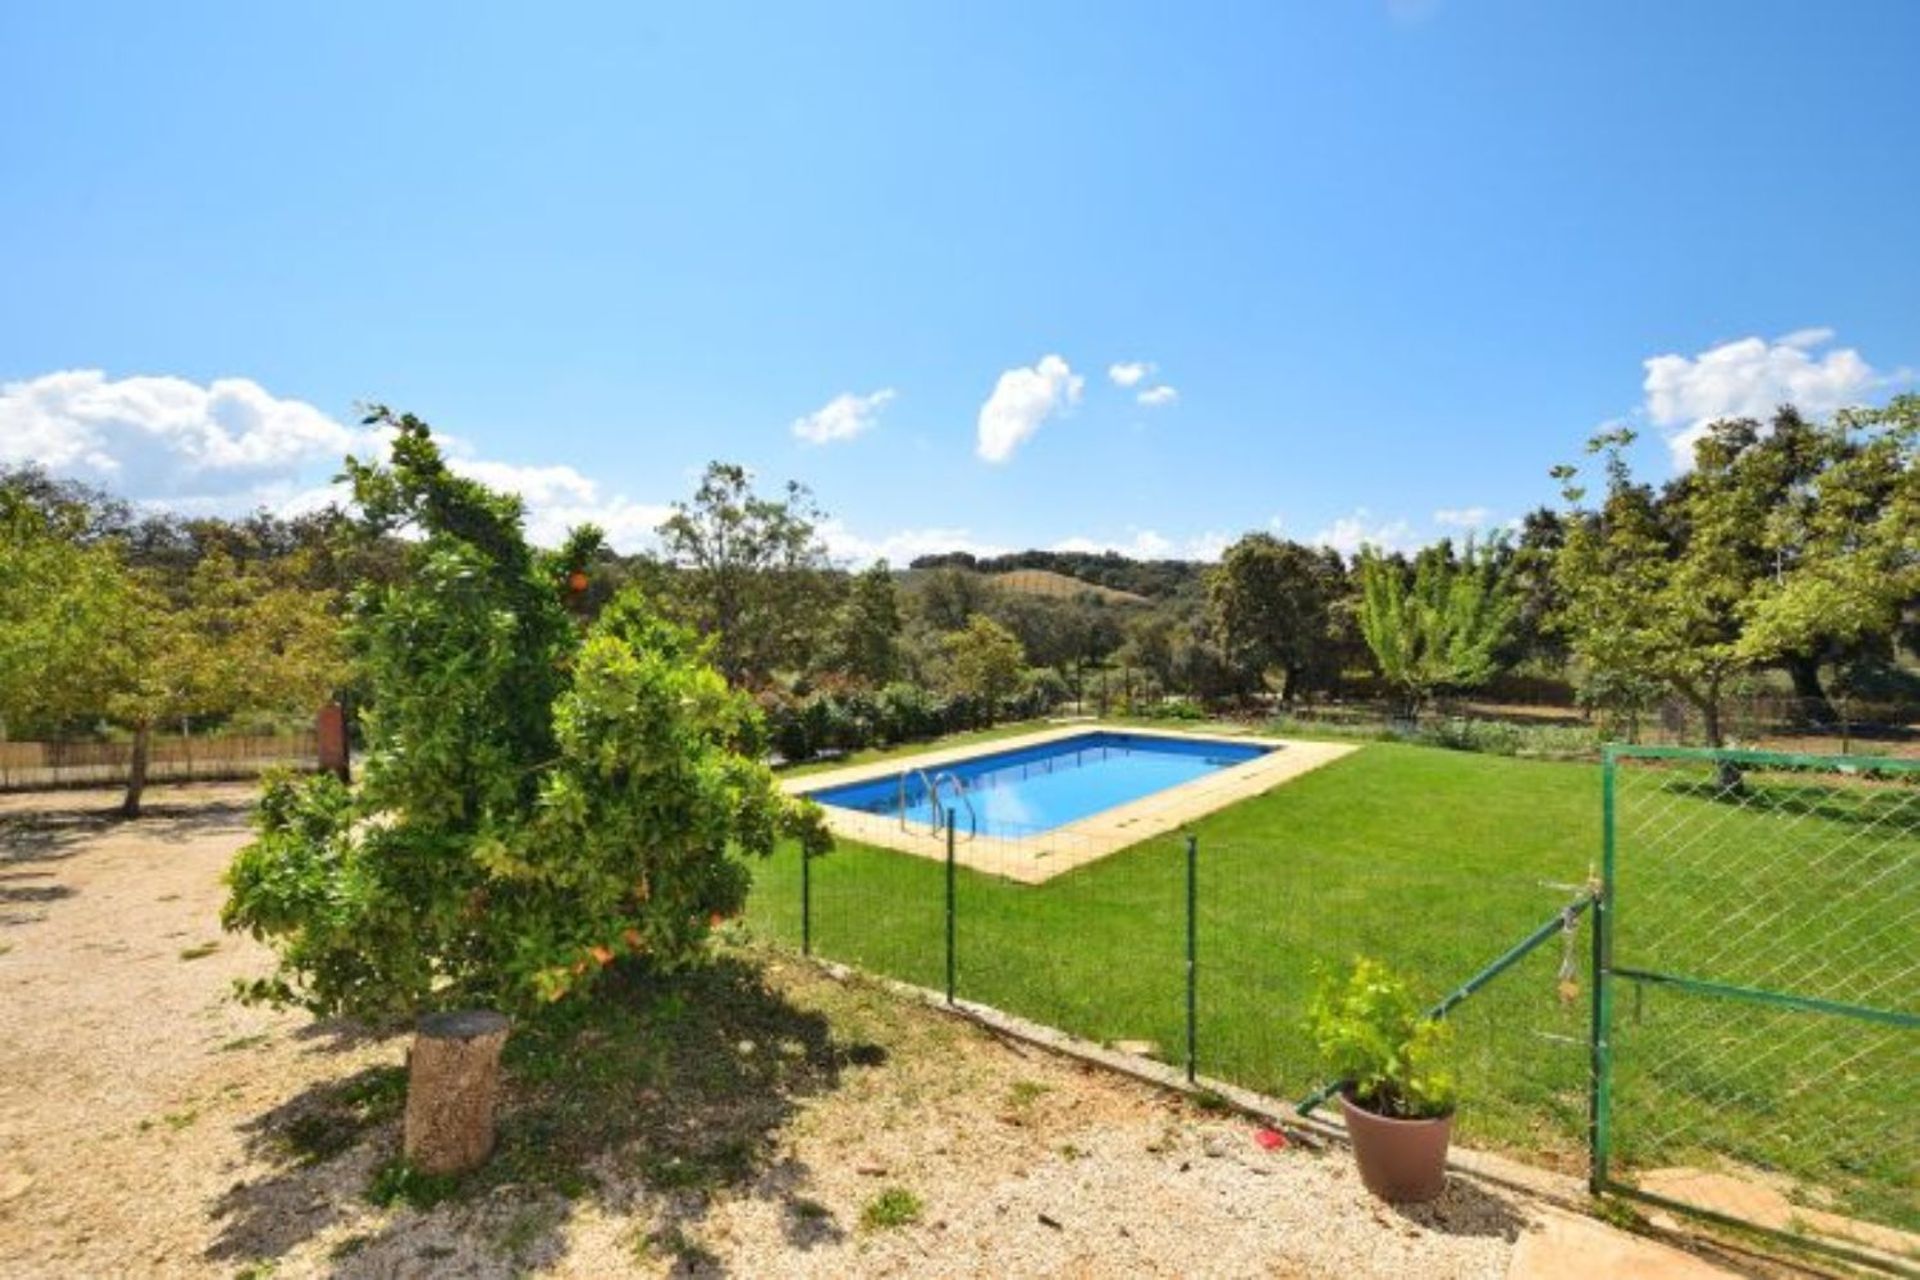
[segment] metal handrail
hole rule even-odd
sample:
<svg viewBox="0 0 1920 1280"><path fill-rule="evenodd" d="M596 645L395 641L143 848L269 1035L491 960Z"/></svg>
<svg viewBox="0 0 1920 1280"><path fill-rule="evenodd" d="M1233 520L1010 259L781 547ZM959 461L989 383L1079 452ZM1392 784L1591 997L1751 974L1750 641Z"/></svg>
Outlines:
<svg viewBox="0 0 1920 1280"><path fill-rule="evenodd" d="M969 839L978 837L978 815L964 781L950 770L944 770L933 777L934 807L937 815L939 809L938 800L939 785L943 780L952 782L955 793L966 807L970 824Z"/></svg>
<svg viewBox="0 0 1920 1280"><path fill-rule="evenodd" d="M923 768L902 769L898 777L898 806L900 827L904 831L909 830L907 819L907 783L909 778L917 775L925 785L930 811L930 828L937 835L940 824L940 815L935 784Z"/></svg>

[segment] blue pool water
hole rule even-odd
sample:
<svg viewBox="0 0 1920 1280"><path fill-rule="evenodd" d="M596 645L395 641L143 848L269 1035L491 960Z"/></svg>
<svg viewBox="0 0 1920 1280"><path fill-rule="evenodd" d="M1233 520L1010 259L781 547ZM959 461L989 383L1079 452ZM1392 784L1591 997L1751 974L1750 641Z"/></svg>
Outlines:
<svg viewBox="0 0 1920 1280"><path fill-rule="evenodd" d="M927 769L930 775L953 774L964 783L983 834L1026 835L1040 833L1264 755L1276 747L1254 743L1189 740L1100 731L1024 748L987 754ZM901 806L901 786L898 774L824 789L810 793L820 803L879 815L898 816ZM907 777L905 801L911 821L928 820L927 779L915 772ZM941 803L956 807L962 827L969 821L965 805L955 799L952 787L942 783Z"/></svg>

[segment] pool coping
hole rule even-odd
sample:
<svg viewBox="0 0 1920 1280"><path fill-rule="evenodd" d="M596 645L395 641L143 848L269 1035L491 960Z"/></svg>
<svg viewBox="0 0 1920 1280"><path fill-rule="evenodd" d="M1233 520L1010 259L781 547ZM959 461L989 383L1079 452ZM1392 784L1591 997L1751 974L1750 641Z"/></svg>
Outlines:
<svg viewBox="0 0 1920 1280"><path fill-rule="evenodd" d="M1261 793L1357 750L1354 744L1304 741L1259 734L1203 733L1092 721L783 779L779 785L789 795L803 795L840 786L899 776L902 770L933 767L1101 732L1175 740L1243 744L1251 742L1278 748L1255 758L1031 836L969 838L963 825L955 844L955 862L973 869L1034 885L1152 837L1162 835L1235 802ZM828 827L836 836L936 860L946 858L946 839L918 822L903 829L897 817L866 814L823 803Z"/></svg>

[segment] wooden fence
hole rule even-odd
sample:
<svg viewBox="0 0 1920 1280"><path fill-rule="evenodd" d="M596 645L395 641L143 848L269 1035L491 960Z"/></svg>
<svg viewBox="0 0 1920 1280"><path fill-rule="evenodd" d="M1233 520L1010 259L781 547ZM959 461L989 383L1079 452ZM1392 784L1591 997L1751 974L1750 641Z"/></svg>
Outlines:
<svg viewBox="0 0 1920 1280"><path fill-rule="evenodd" d="M271 767L318 768L318 743L314 731L271 735L190 737L157 736L151 741L148 778L151 783L255 777ZM117 785L126 782L132 753L132 742L72 741L0 742L0 791L94 785Z"/></svg>

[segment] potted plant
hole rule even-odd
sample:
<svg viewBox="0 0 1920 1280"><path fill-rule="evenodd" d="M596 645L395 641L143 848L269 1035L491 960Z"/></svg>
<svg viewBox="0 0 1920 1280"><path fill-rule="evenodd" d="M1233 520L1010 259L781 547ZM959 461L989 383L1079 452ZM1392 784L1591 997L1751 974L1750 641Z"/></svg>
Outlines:
<svg viewBox="0 0 1920 1280"><path fill-rule="evenodd" d="M1445 1023L1426 1015L1406 982L1377 961L1361 958L1344 979L1324 981L1309 1010L1309 1028L1332 1075L1341 1081L1340 1104L1363 1182L1372 1193L1390 1202L1430 1201L1442 1192L1455 1102L1454 1080L1442 1061L1450 1030Z"/></svg>

